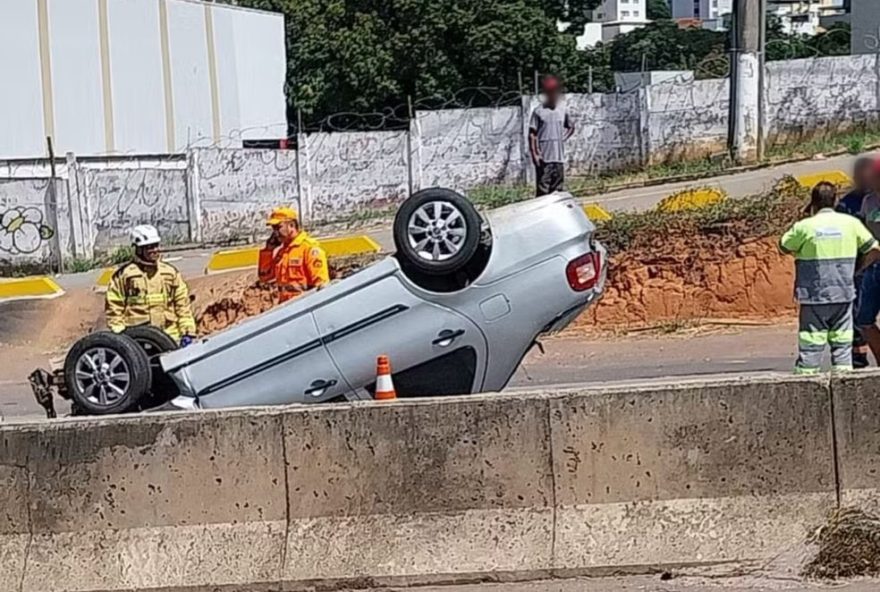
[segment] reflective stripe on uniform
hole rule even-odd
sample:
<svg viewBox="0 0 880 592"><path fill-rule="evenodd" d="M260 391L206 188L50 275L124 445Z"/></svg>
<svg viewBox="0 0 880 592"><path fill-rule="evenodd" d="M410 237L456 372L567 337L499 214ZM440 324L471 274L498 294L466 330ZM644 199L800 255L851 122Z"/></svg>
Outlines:
<svg viewBox="0 0 880 592"><path fill-rule="evenodd" d="M780 239L780 249L795 255L797 260L797 271L795 283L795 295L801 304L826 304L850 302L856 297L853 280L857 256L865 253L876 246L876 241L861 221L854 217L827 209L823 209L815 215L797 222Z"/></svg>
<svg viewBox="0 0 880 592"><path fill-rule="evenodd" d="M796 366L794 371L796 375L814 375L820 373L820 368L816 367L815 368L811 368Z"/></svg>
<svg viewBox="0 0 880 592"><path fill-rule="evenodd" d="M165 294L148 294L144 296L136 296L128 297L125 301L126 304L131 305L146 305L150 306L161 305L165 305L168 301Z"/></svg>
<svg viewBox="0 0 880 592"><path fill-rule="evenodd" d="M798 333L798 340L800 345L805 346L818 346L822 348L829 342L829 331L802 331Z"/></svg>
<svg viewBox="0 0 880 592"><path fill-rule="evenodd" d="M848 344L852 342L854 338L854 331L850 329L851 330L832 330L828 332L828 341L832 344Z"/></svg>

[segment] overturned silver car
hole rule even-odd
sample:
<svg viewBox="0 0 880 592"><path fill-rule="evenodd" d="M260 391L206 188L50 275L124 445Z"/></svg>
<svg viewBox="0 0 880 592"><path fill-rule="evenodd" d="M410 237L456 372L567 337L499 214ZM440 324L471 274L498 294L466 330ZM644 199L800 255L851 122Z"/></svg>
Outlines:
<svg viewBox="0 0 880 592"><path fill-rule="evenodd" d="M593 240L594 226L570 194L559 193L490 211L484 218L463 195L437 188L419 191L402 204L393 223L396 253L340 281L177 351L146 331L130 337L100 331L77 342L66 357L61 395L71 399L80 412L91 414L118 413L161 405L179 408L204 408L322 402L373 398L377 355L389 355L398 396L449 395L502 390L539 335L563 329L603 292L607 269L605 249ZM45 399L45 385L36 384L34 394Z"/></svg>

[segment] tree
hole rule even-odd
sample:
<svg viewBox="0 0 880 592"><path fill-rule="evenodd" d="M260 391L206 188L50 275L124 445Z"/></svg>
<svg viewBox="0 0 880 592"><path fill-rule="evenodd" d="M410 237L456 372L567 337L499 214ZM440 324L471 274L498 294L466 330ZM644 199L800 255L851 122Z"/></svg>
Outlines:
<svg viewBox="0 0 880 592"><path fill-rule="evenodd" d="M583 81L585 57L577 51L573 35L558 32L557 21L572 22L571 30L577 30L600 0L452 0L238 0L240 5L283 12L286 22L288 65L288 100L292 108L301 109L313 120L330 113L378 111L405 104L408 97L449 96L465 87L495 87L510 91L518 91L520 78L528 85L534 71L555 73L567 81Z"/></svg>
<svg viewBox="0 0 880 592"><path fill-rule="evenodd" d="M668 0L647 0L647 18L651 20L667 20L673 18Z"/></svg>
<svg viewBox="0 0 880 592"><path fill-rule="evenodd" d="M613 71L622 72L641 71L643 66L646 71L655 70L694 70L702 77L723 76L727 70L725 57L727 37L725 33L716 32L700 28L679 28L675 22L669 20L656 22L616 38L611 45L610 65Z"/></svg>

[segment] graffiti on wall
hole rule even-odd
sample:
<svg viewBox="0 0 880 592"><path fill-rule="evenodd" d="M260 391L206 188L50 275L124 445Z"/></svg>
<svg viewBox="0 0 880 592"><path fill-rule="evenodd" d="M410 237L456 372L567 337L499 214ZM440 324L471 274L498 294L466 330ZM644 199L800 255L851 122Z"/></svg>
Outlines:
<svg viewBox="0 0 880 592"><path fill-rule="evenodd" d="M308 175L307 183L312 202L312 221L331 221L392 207L405 199L407 192L409 159L407 153L406 131L375 131L371 132L312 133L307 137Z"/></svg>
<svg viewBox="0 0 880 592"><path fill-rule="evenodd" d="M178 169L143 168L126 169L88 169L84 171L84 178L94 233L95 247L103 250L119 244L128 243L128 229L137 224L153 224L169 242L182 242L188 238L189 227L186 198L186 171Z"/></svg>
<svg viewBox="0 0 880 592"><path fill-rule="evenodd" d="M0 179L0 261L7 263L34 262L44 262L49 260L56 248L66 249L66 245L58 242L58 236L64 236L65 228L57 228L58 214L52 215L52 208L56 208L56 212L60 212L60 206L53 206L49 203L55 198L60 205L66 198L66 193L62 189L61 184L56 185L56 196L50 193L51 186L49 179L29 178Z"/></svg>
<svg viewBox="0 0 880 592"><path fill-rule="evenodd" d="M457 109L417 112L415 152L420 163L418 181L420 185L426 187L440 185L460 190L466 190L478 185L515 182L519 179L522 163L522 125L520 117L520 107Z"/></svg>
<svg viewBox="0 0 880 592"><path fill-rule="evenodd" d="M296 152L291 150L233 149L198 149L197 153L198 171L198 191L200 196L203 239L213 242L254 239L265 234L265 220L271 209L280 205L299 207L296 156Z"/></svg>
<svg viewBox="0 0 880 592"><path fill-rule="evenodd" d="M0 252L16 255L24 255L36 253L45 245L42 244L54 237L54 230L44 223L42 210L32 207L13 207L4 211L0 215Z"/></svg>
<svg viewBox="0 0 880 592"><path fill-rule="evenodd" d="M871 55L803 59L768 63L765 89L766 123L769 144L784 144L812 136L819 132L842 132L857 126L873 124L878 118L879 98L874 90L879 82L876 67L876 56Z"/></svg>

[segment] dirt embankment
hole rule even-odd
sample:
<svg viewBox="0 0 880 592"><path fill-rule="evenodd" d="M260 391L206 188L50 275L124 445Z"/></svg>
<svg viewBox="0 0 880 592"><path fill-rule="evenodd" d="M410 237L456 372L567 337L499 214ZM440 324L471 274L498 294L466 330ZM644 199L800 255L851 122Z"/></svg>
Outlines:
<svg viewBox="0 0 880 592"><path fill-rule="evenodd" d="M792 294L794 267L792 260L778 252L775 237L750 240L732 249L723 249L678 239L669 253L625 252L612 257L607 291L600 301L578 320L575 326L581 328L588 326L603 330L621 330L703 319L725 319L772 320L793 314L796 310Z"/></svg>

